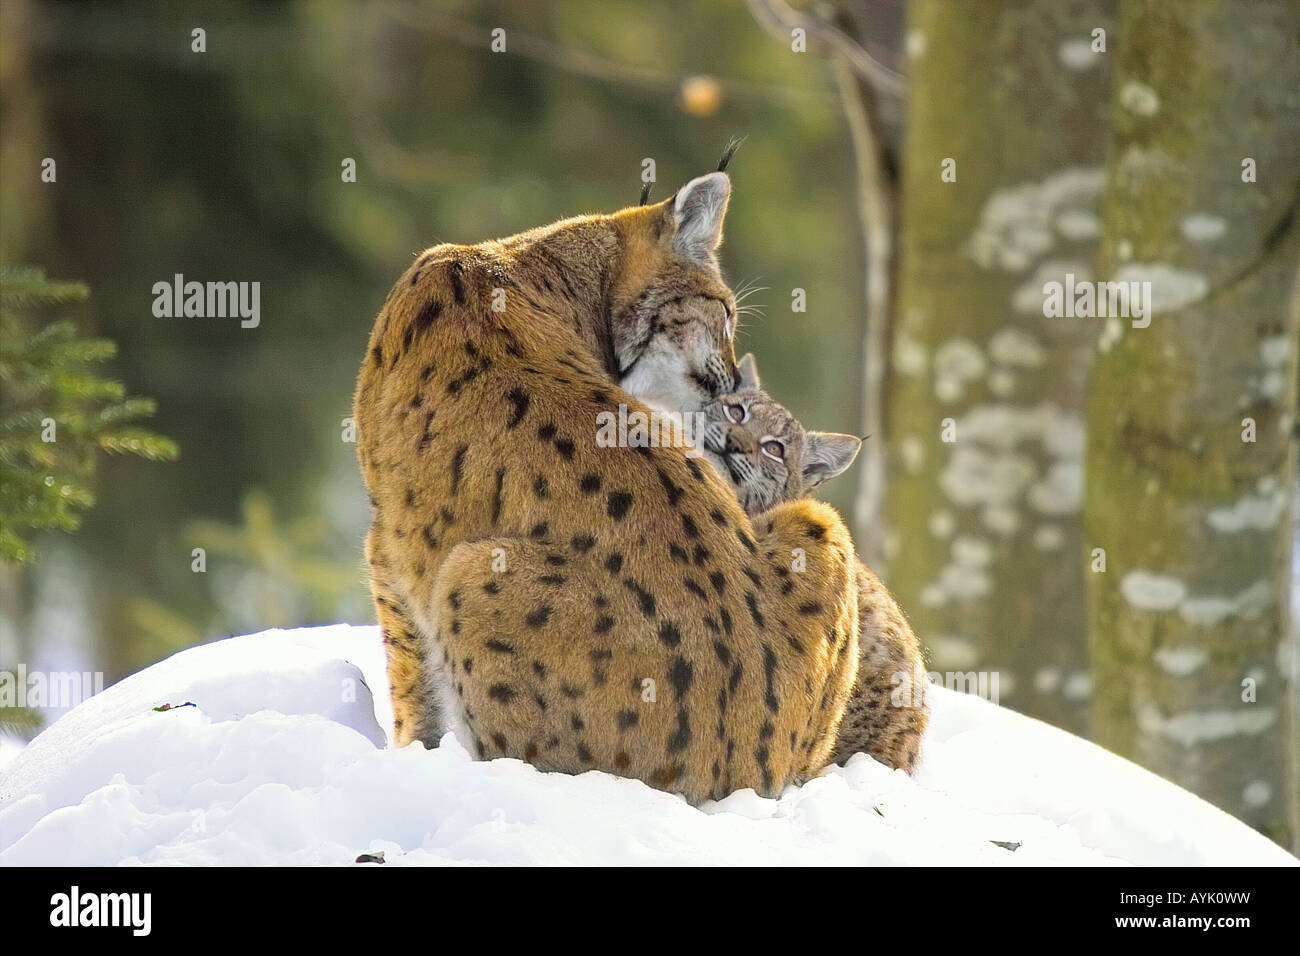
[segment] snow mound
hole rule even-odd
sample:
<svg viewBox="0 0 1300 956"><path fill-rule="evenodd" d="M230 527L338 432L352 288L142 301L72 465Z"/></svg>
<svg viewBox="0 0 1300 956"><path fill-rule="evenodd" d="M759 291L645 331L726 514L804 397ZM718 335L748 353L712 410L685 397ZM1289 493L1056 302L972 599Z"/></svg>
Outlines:
<svg viewBox="0 0 1300 956"><path fill-rule="evenodd" d="M873 864L1030 865L1059 864L1286 865L1298 861L1250 828L1166 781L1069 734L972 697L936 688L925 757L914 779L861 755L772 801L745 790L699 808L638 782L594 771L578 776L542 773L517 760L473 761L451 734L432 752L417 744L388 750L385 734L390 715L378 628L338 626L235 637L182 652L115 685L67 713L0 769L0 865L215 864L351 864L360 853L384 851L386 864Z"/></svg>
<svg viewBox="0 0 1300 956"><path fill-rule="evenodd" d="M9 765L25 747L25 741L17 737L0 734L0 772Z"/></svg>

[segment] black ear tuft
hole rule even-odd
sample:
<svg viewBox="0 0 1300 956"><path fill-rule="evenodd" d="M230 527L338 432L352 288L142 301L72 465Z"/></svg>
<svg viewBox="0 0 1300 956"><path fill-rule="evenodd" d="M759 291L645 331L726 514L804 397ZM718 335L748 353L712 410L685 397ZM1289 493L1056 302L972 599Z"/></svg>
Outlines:
<svg viewBox="0 0 1300 956"><path fill-rule="evenodd" d="M639 205L643 206L647 204L653 187L653 182L650 182L643 185L641 192Z"/></svg>
<svg viewBox="0 0 1300 956"><path fill-rule="evenodd" d="M747 137L739 137L733 136L729 141L721 157L718 167L718 172L725 172L731 159L743 143Z"/></svg>

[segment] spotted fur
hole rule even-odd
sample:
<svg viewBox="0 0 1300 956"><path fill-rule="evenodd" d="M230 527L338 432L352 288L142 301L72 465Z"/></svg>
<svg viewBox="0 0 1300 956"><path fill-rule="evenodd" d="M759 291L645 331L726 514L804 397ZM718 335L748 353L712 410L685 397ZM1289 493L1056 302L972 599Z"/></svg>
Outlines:
<svg viewBox="0 0 1300 956"><path fill-rule="evenodd" d="M706 459L732 484L746 512L756 520L771 507L804 497L808 491L847 469L860 450L861 440L849 435L805 431L793 414L761 389L753 357L748 354L739 361L740 389L718 397L702 408L707 420L703 444ZM861 751L910 773L915 768L928 722L928 706L922 693L913 693L913 686L923 669L921 646L900 608L878 577L855 558L854 576L858 594L860 656L855 686L847 701L845 715L839 729L833 755L837 763Z"/></svg>
<svg viewBox="0 0 1300 956"><path fill-rule="evenodd" d="M435 744L444 726L455 727L482 756L513 756L569 773L595 768L641 779L696 800L748 786L770 795L828 762L857 660L857 599L849 535L832 508L810 501L789 502L753 527L727 483L680 449L598 446L596 414L624 405L647 412L625 389L683 411L736 387L737 372L731 345L736 303L717 270L716 251L730 185L718 172L694 181L664 203L571 220L480 246L438 246L422 254L395 286L373 329L355 400L359 458L375 512L366 545L373 591L386 645L397 741ZM787 588L782 577L795 547L807 552L808 571Z"/></svg>

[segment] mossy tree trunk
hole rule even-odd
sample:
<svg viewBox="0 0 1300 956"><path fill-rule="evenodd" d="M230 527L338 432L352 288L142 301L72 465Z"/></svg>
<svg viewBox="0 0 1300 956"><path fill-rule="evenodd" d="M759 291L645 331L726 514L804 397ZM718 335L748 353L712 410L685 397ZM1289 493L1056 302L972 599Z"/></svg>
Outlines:
<svg viewBox="0 0 1300 956"><path fill-rule="evenodd" d="M914 0L910 5L906 42L909 82L903 172L902 249L888 401L887 578L928 649L931 671L996 674L1001 702L1079 733L1087 730L1089 675L1086 657L1080 503L1084 385L1094 331L1077 323L1043 317L1043 276L1092 275L1095 262L1111 54L1092 50L1092 30L1109 29L1112 3ZM956 180L944 182L945 161Z"/></svg>
<svg viewBox="0 0 1300 956"><path fill-rule="evenodd" d="M1106 572L1087 575L1095 685L1094 730L1098 742L1181 784L1288 845L1295 837L1294 690L1286 672L1296 658L1288 608L1298 331L1297 278L1300 230L1295 221L1300 171L1300 6L1292 0L1188 0L1175 4L1124 0L1120 10L1113 121L1103 213L1103 275L1152 282L1155 310L1146 329L1115 321L1103 336L1089 391L1085 547L1105 549ZM1245 161L1253 160L1256 182L1243 181Z"/></svg>

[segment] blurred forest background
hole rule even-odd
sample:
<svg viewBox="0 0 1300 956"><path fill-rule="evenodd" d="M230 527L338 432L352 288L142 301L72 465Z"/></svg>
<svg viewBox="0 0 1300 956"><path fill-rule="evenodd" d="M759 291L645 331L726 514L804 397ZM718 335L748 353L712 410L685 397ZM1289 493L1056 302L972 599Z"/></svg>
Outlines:
<svg viewBox="0 0 1300 956"><path fill-rule="evenodd" d="M658 199L710 168L731 135L749 136L730 168L734 189L722 259L728 280L763 287L737 348L756 352L765 385L810 427L870 434L860 461L823 496L853 518L860 552L896 592L939 672L996 672L1001 703L1084 735L1195 791L1291 847L1300 832L1292 567L1295 512L1300 161L1300 2L1213 0L846 0L788 5L784 0L293 3L85 4L7 0L0 8L0 262L86 285L49 287L34 272L7 272L7 356L0 359L0 504L33 462L38 388L15 398L32 339L58 320L118 347L63 343L68 362L91 362L120 389L83 374L46 375L88 444L67 484L23 493L51 526L80 529L34 535L35 559L0 560L0 667L104 672L109 683L192 643L271 627L372 620L359 554L368 510L344 424L369 326L395 276L428 244L503 236L568 215L635 204L645 158L655 159ZM1043 284L1066 278L1152 280L1155 312L1147 329L1112 319L1044 317ZM181 273L187 280L261 282L261 321L154 317L152 285Z"/></svg>

